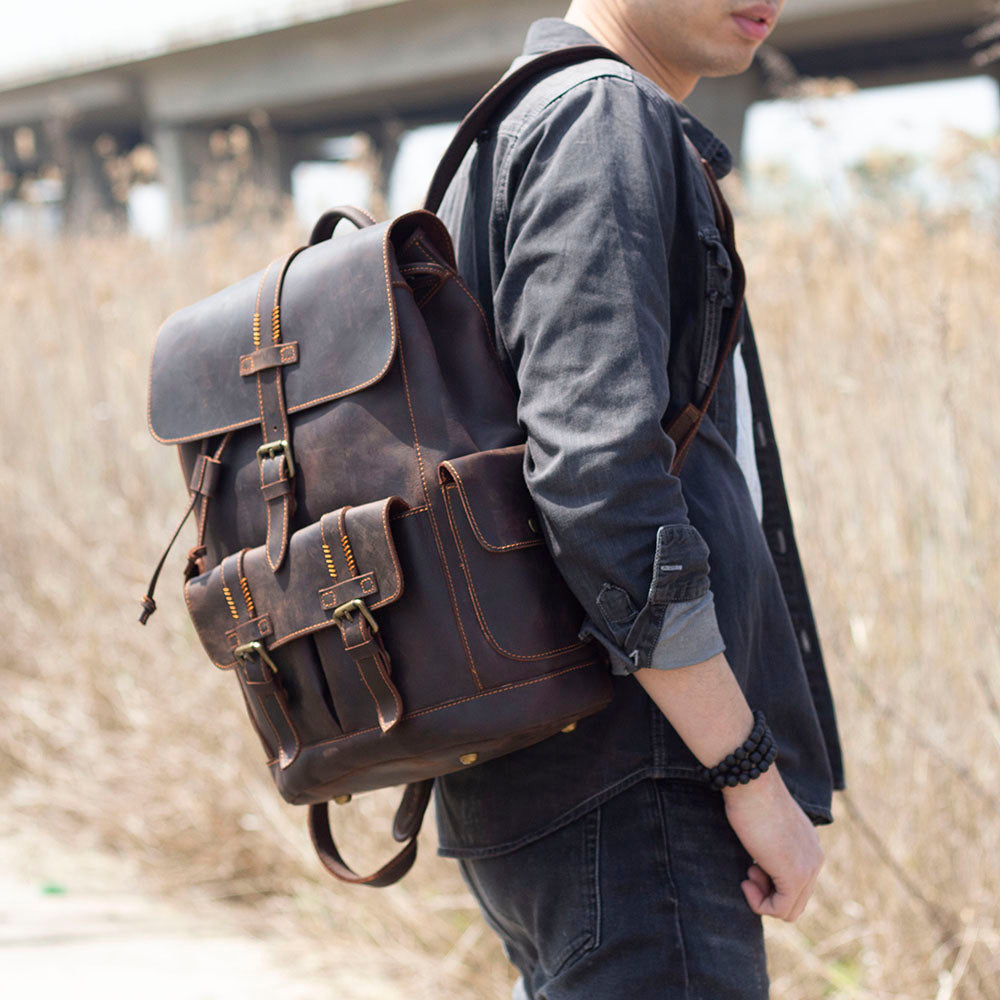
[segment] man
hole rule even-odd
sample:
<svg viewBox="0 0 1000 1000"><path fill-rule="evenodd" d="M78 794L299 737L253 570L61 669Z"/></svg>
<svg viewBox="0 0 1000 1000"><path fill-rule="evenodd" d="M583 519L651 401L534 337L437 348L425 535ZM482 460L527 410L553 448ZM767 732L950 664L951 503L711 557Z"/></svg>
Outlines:
<svg viewBox="0 0 1000 1000"><path fill-rule="evenodd" d="M533 24L520 60L557 47L598 42L626 60L597 59L547 73L517 94L482 136L448 192L441 213L455 236L460 269L488 311L500 358L518 391L518 415L527 433L525 475L558 566L589 615L583 630L607 649L617 689L613 705L566 735L438 782L440 853L460 859L464 876L521 974L516 995L534 998L760 998L768 992L760 916L797 920L811 893L823 859L813 825L830 821L831 790L843 784L832 703L796 549L750 323L745 313L710 408L679 476L670 473L676 448L663 429L687 403L699 404L712 377L733 298L732 265L700 160L718 177L730 169L730 153L680 106L700 78L743 72L779 17L784 0L574 0L565 18ZM742 746L755 727L754 710L764 711L781 752L776 766L721 792L708 787L702 774Z"/></svg>

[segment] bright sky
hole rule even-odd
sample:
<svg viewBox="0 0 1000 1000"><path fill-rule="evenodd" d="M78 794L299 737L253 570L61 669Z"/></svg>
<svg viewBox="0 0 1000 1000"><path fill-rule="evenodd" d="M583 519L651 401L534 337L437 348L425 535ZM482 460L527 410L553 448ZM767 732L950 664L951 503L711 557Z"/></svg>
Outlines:
<svg viewBox="0 0 1000 1000"><path fill-rule="evenodd" d="M46 0L36 3L3 0L2 5L3 58L0 62L0 79L19 79L83 62L89 65L119 58L149 54L190 41L262 30L299 20L309 20L352 7L379 5L387 0L195 0L168 0L164 3L139 0Z"/></svg>

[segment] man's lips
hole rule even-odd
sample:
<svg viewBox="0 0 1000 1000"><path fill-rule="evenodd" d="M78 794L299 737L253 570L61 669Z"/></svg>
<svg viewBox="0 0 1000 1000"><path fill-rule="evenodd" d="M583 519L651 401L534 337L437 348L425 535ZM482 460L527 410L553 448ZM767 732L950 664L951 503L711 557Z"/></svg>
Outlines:
<svg viewBox="0 0 1000 1000"><path fill-rule="evenodd" d="M764 3L758 3L742 8L731 15L739 31L747 37L756 41L760 41L767 37L773 27L776 11L772 5Z"/></svg>

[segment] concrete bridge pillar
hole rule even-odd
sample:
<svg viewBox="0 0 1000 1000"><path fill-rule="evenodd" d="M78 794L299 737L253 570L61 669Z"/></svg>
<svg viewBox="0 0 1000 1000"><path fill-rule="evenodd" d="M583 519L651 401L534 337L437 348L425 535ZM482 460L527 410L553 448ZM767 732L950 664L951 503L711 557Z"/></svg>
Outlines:
<svg viewBox="0 0 1000 1000"><path fill-rule="evenodd" d="M180 229L188 225L192 217L191 211L193 187L209 161L209 134L207 130L187 125L167 123L154 123L149 130L151 142L157 157L159 177L167 192L172 227Z"/></svg>
<svg viewBox="0 0 1000 1000"><path fill-rule="evenodd" d="M19 173L14 141L13 130L9 129L0 130L0 208L13 197L18 183Z"/></svg>
<svg viewBox="0 0 1000 1000"><path fill-rule="evenodd" d="M67 228L79 230L90 228L97 219L119 216L121 207L115 202L103 162L95 146L98 135L75 131L67 120L55 119L47 122L45 128L51 159L59 169L63 180L63 219Z"/></svg>
<svg viewBox="0 0 1000 1000"><path fill-rule="evenodd" d="M703 78L685 103L689 110L724 142L732 153L737 164L741 163L741 150L746 116L751 104L768 96L756 66L739 76L720 78Z"/></svg>

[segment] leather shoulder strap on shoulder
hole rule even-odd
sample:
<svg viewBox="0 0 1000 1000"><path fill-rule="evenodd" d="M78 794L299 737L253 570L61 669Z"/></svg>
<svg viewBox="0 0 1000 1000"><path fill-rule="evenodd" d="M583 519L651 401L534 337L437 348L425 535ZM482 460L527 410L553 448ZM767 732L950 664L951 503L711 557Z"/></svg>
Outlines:
<svg viewBox="0 0 1000 1000"><path fill-rule="evenodd" d="M549 70L598 58L612 59L619 62L626 62L611 50L597 44L564 47L547 52L532 59L504 77L488 91L465 117L437 167L426 196L424 206L428 211L437 212L446 191L467 151L501 105L510 95L525 83Z"/></svg>

